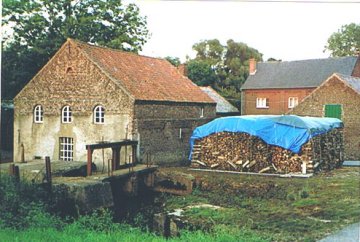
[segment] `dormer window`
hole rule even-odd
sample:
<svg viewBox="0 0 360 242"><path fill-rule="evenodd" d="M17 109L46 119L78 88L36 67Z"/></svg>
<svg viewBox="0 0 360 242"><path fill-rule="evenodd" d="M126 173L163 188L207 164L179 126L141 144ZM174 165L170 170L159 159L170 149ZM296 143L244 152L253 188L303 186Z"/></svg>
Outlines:
<svg viewBox="0 0 360 242"><path fill-rule="evenodd" d="M65 106L64 108L63 106L62 113L62 123L71 123L72 121L72 114L70 106Z"/></svg>
<svg viewBox="0 0 360 242"><path fill-rule="evenodd" d="M93 115L94 123L97 124L104 124L104 118L105 110L103 106L99 105L94 108Z"/></svg>
<svg viewBox="0 0 360 242"><path fill-rule="evenodd" d="M35 105L34 111L34 115L33 113L34 119L34 123L43 123L43 109L41 105L37 105L36 107Z"/></svg>

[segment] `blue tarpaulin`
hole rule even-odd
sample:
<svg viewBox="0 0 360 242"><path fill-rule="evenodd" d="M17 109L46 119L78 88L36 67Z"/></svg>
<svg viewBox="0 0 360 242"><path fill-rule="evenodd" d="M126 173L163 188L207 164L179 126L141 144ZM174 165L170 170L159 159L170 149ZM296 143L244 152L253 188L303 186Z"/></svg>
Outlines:
<svg viewBox="0 0 360 242"><path fill-rule="evenodd" d="M190 153L190 160L195 139L200 139L209 135L220 132L243 132L260 138L268 144L282 147L282 148L290 150L295 153L299 153L302 145L309 141L313 137L327 132L335 128L343 127L342 121L336 118L301 117L294 115L248 115L244 116L238 116L218 118L208 123L198 127L194 130L190 139L191 152Z"/></svg>

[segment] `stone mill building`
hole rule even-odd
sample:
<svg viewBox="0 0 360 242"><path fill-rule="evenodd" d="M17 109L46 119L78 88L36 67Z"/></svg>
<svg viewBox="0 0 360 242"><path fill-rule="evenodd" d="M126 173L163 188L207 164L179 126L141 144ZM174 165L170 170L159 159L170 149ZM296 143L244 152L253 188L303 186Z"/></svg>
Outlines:
<svg viewBox="0 0 360 242"><path fill-rule="evenodd" d="M126 139L139 141L137 153L138 159L144 161L146 156L153 163L173 163L187 160L189 149L188 141L192 131L196 127L214 118L216 114L215 102L166 60L142 56L132 53L91 45L74 40L68 39L51 59L35 76L14 99L14 161L41 159L48 155L52 160L77 161L85 161L87 156L85 145L103 142L115 142ZM98 163L101 156L101 151L94 155Z"/></svg>

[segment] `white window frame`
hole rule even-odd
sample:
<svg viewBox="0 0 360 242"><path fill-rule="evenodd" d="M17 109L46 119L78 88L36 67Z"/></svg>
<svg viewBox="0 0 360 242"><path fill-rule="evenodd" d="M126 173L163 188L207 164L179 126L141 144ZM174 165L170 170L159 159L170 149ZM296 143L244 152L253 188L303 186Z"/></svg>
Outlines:
<svg viewBox="0 0 360 242"><path fill-rule="evenodd" d="M93 111L93 122L96 124L104 124L105 122L105 110L103 106L99 105L95 107Z"/></svg>
<svg viewBox="0 0 360 242"><path fill-rule="evenodd" d="M293 108L297 106L298 104L298 97L289 97L288 100L288 108Z"/></svg>
<svg viewBox="0 0 360 242"><path fill-rule="evenodd" d="M204 109L205 108L201 107L200 112L200 118L203 118L204 116Z"/></svg>
<svg viewBox="0 0 360 242"><path fill-rule="evenodd" d="M267 105L269 100L268 98L262 98L258 97L257 99L256 97L256 108L269 108L269 105Z"/></svg>
<svg viewBox="0 0 360 242"><path fill-rule="evenodd" d="M71 123L72 121L72 112L70 106L64 106L62 109L62 123Z"/></svg>
<svg viewBox="0 0 360 242"><path fill-rule="evenodd" d="M34 123L43 123L43 109L41 105L36 105L38 106L35 106L33 115L34 119Z"/></svg>
<svg viewBox="0 0 360 242"><path fill-rule="evenodd" d="M60 137L59 142L59 156L60 160L67 161L73 161L73 153L74 147L73 138L69 137Z"/></svg>

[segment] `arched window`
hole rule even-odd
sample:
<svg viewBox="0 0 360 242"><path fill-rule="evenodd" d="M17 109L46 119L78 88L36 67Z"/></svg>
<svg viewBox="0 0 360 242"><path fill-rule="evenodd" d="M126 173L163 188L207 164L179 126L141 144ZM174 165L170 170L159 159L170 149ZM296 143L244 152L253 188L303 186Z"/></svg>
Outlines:
<svg viewBox="0 0 360 242"><path fill-rule="evenodd" d="M41 105L37 105L36 107L35 105L34 111L34 115L33 113L34 119L34 123L43 123L43 109Z"/></svg>
<svg viewBox="0 0 360 242"><path fill-rule="evenodd" d="M105 110L103 106L99 105L94 108L93 115L93 119L95 124L104 124L104 118Z"/></svg>
<svg viewBox="0 0 360 242"><path fill-rule="evenodd" d="M71 123L72 121L72 115L70 106L64 106L62 110L62 123Z"/></svg>

